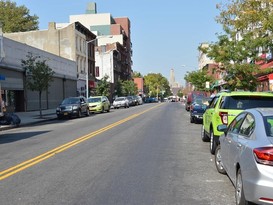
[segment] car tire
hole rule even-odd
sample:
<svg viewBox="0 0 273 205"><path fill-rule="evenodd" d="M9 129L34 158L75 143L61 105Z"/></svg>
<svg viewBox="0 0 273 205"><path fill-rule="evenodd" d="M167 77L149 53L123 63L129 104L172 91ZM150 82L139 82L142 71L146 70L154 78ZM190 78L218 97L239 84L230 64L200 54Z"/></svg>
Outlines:
<svg viewBox="0 0 273 205"><path fill-rule="evenodd" d="M193 123L194 121L193 117L190 117L190 123Z"/></svg>
<svg viewBox="0 0 273 205"><path fill-rule="evenodd" d="M215 152L215 165L217 169L218 172L222 174L226 174L226 172L223 166L222 160L221 157L222 159L221 152L221 148L220 144L219 144L216 149Z"/></svg>
<svg viewBox="0 0 273 205"><path fill-rule="evenodd" d="M213 129L214 128L211 128L210 133L210 153L214 155L215 153L216 148L218 143L217 144L218 141L217 140L218 138L214 136Z"/></svg>
<svg viewBox="0 0 273 205"><path fill-rule="evenodd" d="M81 118L82 117L82 113L80 109L78 111L78 118Z"/></svg>
<svg viewBox="0 0 273 205"><path fill-rule="evenodd" d="M104 107L102 107L101 113L104 113Z"/></svg>
<svg viewBox="0 0 273 205"><path fill-rule="evenodd" d="M202 125L201 132L201 138L203 142L209 142L210 140L208 136L206 134L204 127L204 125Z"/></svg>
<svg viewBox="0 0 273 205"><path fill-rule="evenodd" d="M107 112L110 112L110 106L108 106Z"/></svg>
<svg viewBox="0 0 273 205"><path fill-rule="evenodd" d="M86 116L90 116L90 114L89 107L86 111Z"/></svg>
<svg viewBox="0 0 273 205"><path fill-rule="evenodd" d="M248 205L253 204L246 201L244 193L242 177L241 169L239 168L237 172L236 179L235 189L235 193L236 205Z"/></svg>

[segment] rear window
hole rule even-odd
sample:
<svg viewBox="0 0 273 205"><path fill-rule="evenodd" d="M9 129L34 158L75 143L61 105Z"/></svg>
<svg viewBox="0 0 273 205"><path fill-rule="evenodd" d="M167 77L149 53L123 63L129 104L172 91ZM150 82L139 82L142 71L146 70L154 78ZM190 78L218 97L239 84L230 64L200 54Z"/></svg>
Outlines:
<svg viewBox="0 0 273 205"><path fill-rule="evenodd" d="M235 109L242 110L251 108L262 107L273 107L273 99L272 97L258 96L225 96L223 100L223 102L220 106L220 108L225 109L232 109L237 110Z"/></svg>

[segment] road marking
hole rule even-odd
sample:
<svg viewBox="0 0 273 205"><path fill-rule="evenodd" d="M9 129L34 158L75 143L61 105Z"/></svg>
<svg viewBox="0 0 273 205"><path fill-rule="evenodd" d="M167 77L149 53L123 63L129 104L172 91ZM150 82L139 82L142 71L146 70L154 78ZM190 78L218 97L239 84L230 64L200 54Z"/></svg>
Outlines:
<svg viewBox="0 0 273 205"><path fill-rule="evenodd" d="M128 117L114 123L95 131L83 136L76 139L67 143L57 147L49 151L37 156L33 158L16 165L0 172L0 181L9 177L17 173L35 165L51 157L68 149L91 138L106 131L126 122L135 118L161 105L163 105L163 103L161 103L151 108L145 110L137 114L134 114Z"/></svg>
<svg viewBox="0 0 273 205"><path fill-rule="evenodd" d="M211 183L226 182L223 180L206 180L206 182Z"/></svg>

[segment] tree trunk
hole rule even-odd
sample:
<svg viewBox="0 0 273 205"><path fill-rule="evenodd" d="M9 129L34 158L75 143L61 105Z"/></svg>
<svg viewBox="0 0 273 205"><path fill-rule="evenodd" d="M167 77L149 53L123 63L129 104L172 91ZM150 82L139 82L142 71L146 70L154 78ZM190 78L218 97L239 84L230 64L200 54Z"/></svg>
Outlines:
<svg viewBox="0 0 273 205"><path fill-rule="evenodd" d="M41 97L42 93L43 92L39 91L39 108L40 114L40 118L42 118L42 108Z"/></svg>

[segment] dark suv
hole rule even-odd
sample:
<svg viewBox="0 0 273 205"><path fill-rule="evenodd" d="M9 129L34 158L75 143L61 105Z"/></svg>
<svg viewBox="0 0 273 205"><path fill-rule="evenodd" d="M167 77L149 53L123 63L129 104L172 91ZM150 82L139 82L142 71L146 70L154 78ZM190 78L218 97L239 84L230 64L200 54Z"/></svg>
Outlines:
<svg viewBox="0 0 273 205"><path fill-rule="evenodd" d="M201 137L203 141L210 141L210 150L211 154L214 154L216 148L219 141L219 136L223 134L223 132L218 131L217 128L218 125L223 124L229 125L232 120L241 112L246 109L254 108L259 107L273 107L273 94L264 92L252 92L246 91L240 92L233 91L235 92L220 92L213 98L208 107L203 115L203 124L202 128Z"/></svg>
<svg viewBox="0 0 273 205"><path fill-rule="evenodd" d="M63 117L68 117L70 118L74 116L77 117L81 117L83 113L84 114L87 116L89 116L90 115L88 103L85 97L68 97L63 100L61 104L57 107L56 112L58 119L62 118Z"/></svg>

